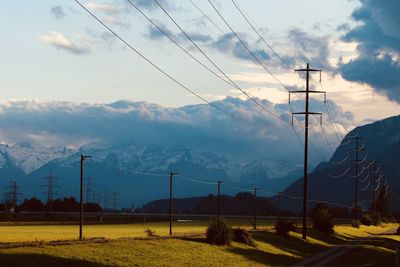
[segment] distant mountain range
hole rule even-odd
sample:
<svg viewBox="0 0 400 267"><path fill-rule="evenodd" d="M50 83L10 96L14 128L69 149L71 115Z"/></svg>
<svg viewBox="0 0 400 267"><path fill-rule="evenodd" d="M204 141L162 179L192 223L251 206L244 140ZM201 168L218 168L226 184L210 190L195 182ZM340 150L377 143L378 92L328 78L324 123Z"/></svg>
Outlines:
<svg viewBox="0 0 400 267"><path fill-rule="evenodd" d="M358 127L349 132L335 152L330 161L326 163L322 163L316 167L314 171L309 174L309 195L310 199L317 199L350 205L354 205L355 191L355 179L348 175L355 175L354 165L355 155L354 151L356 143L349 138L358 135L366 139L360 141L360 146L365 147L366 151L360 151L360 160L366 160L360 167L360 171L372 160L378 160L384 175L394 192L400 193L400 172L399 165L400 161L398 156L400 149L400 116L395 116L363 126ZM366 182L360 182L359 190L361 203L364 208L368 208L371 204L372 194L372 183L368 186L369 178L365 178L368 174L367 170L358 178ZM289 195L298 196L302 196L303 188L303 177L290 185L284 192ZM331 176L338 176L346 171L348 167L352 167L347 175L335 178ZM287 206L294 206L288 199ZM371 178L374 173L370 173Z"/></svg>
<svg viewBox="0 0 400 267"><path fill-rule="evenodd" d="M79 188L79 160L80 154L90 155L94 158L85 161L85 180L90 180L89 200L98 200L104 207L129 207L133 204L140 205L152 200L167 197L169 190L169 171L175 171L182 175L175 177L174 186L174 197L187 197L215 193L216 189L214 185L194 182L214 182L218 180L223 180L236 187L245 188L261 187L271 192L277 192L283 189L298 177L299 169L291 164L271 159L262 159L246 164L240 164L228 159L220 154L190 149L168 148L155 144L144 146L137 146L132 143L113 144L101 142L96 142L83 145L78 149L63 147L55 147L47 148L35 147L28 143L24 143L13 145L0 145L0 160L2 183L4 191L8 181L15 180L20 187L20 198L36 196L46 201L46 178L51 173L54 177L55 191L61 196L78 196ZM227 185L222 188L225 194L235 195L239 190Z"/></svg>

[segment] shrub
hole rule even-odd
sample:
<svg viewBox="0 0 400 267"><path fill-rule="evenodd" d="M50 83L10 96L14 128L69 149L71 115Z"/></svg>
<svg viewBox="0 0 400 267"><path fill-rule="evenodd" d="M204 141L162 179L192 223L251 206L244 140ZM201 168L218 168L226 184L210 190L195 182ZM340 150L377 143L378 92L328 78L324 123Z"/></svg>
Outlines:
<svg viewBox="0 0 400 267"><path fill-rule="evenodd" d="M372 224L376 226L380 225L382 221L381 222L381 217L380 213L376 212L372 212L370 215L370 216L372 220Z"/></svg>
<svg viewBox="0 0 400 267"><path fill-rule="evenodd" d="M358 221L356 221L352 223L352 227L357 228L361 227L360 226L360 222Z"/></svg>
<svg viewBox="0 0 400 267"><path fill-rule="evenodd" d="M372 225L373 224L371 216L368 214L363 214L362 218L361 219L361 224L368 226Z"/></svg>
<svg viewBox="0 0 400 267"><path fill-rule="evenodd" d="M330 211L327 205L323 203L317 203L312 212L312 214L313 228L320 231L327 233L333 233L333 226L332 217L330 213Z"/></svg>
<svg viewBox="0 0 400 267"><path fill-rule="evenodd" d="M366 212L368 213L364 213L361 219L361 224L368 226L373 225L377 226L377 225L381 224L381 218L379 213L375 212Z"/></svg>
<svg viewBox="0 0 400 267"><path fill-rule="evenodd" d="M285 221L278 221L275 226L275 229L278 235L282 236L287 237L289 232L291 231L295 231L296 229L294 223Z"/></svg>
<svg viewBox="0 0 400 267"><path fill-rule="evenodd" d="M234 228L232 232L233 236L233 241L245 244L249 246L255 247L256 245L250 233L247 231L243 229L239 228L235 229Z"/></svg>
<svg viewBox="0 0 400 267"><path fill-rule="evenodd" d="M232 230L230 226L228 226L226 222L220 220L220 221L214 219L208 227L206 231L206 234L207 242L211 244L220 245L229 245L232 240Z"/></svg>
<svg viewBox="0 0 400 267"><path fill-rule="evenodd" d="M156 232L148 228L148 229L145 230L145 234L146 233L148 237L152 237L156 236Z"/></svg>

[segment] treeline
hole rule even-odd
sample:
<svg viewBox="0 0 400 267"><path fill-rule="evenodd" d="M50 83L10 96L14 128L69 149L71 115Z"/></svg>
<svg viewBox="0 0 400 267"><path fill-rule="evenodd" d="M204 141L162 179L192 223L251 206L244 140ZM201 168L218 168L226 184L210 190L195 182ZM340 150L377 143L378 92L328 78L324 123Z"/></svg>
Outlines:
<svg viewBox="0 0 400 267"><path fill-rule="evenodd" d="M28 212L41 212L45 211L50 212L79 212L80 208L79 202L73 197L67 197L63 199L57 199L49 201L44 203L39 199L36 198L26 199L19 205L15 205L8 203L0 204L0 211ZM103 210L98 203L84 203L84 212L99 212Z"/></svg>

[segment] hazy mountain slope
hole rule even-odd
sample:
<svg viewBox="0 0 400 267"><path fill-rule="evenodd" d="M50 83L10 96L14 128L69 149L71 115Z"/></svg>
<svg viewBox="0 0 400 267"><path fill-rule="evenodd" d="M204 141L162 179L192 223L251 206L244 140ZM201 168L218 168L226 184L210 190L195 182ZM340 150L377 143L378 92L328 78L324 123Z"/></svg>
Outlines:
<svg viewBox="0 0 400 267"><path fill-rule="evenodd" d="M395 116L370 124L358 127L349 133L335 152L329 163L321 163L314 171L309 174L309 193L310 199L316 199L336 202L353 205L355 196L355 178L347 176L336 178L331 177L343 173L348 167L352 165L355 155L354 149L356 144L353 141L349 142L349 138L358 135L366 139L360 142L361 146L365 145L367 152L360 152L360 160L367 156L367 160L363 166L371 160L378 160L382 167L383 172L389 183L395 192L400 192L400 170L398 169L399 161L397 156L400 148L400 116ZM366 208L370 203L372 194L372 185L364 191L363 190L367 185L367 179L365 183L360 183L360 199ZM303 179L301 178L290 185L284 192L289 195L301 195L303 191ZM369 173L366 171L361 175L360 181ZM347 157L346 161L339 165L334 163L339 162ZM354 175L355 170L353 166L349 174Z"/></svg>

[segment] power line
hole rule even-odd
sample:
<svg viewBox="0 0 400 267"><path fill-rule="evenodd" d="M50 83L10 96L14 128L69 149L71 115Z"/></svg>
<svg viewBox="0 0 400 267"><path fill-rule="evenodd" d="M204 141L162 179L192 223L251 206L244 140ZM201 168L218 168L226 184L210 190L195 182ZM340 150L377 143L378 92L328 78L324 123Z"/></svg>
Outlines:
<svg viewBox="0 0 400 267"><path fill-rule="evenodd" d="M213 24L224 36L225 34L225 33L211 18L196 5L192 0L187 0L205 17L211 24Z"/></svg>
<svg viewBox="0 0 400 267"><path fill-rule="evenodd" d="M145 56L119 35L114 31L95 15L82 4L77 0L73 0L91 16L111 33L127 46L131 50L137 54L140 57L151 65L165 76L175 83L207 104L212 107L233 118L239 120L243 122L254 124L255 122L248 121L234 115L211 102L207 100L194 91L188 87L184 85L161 68Z"/></svg>
<svg viewBox="0 0 400 267"><path fill-rule="evenodd" d="M253 25L250 21L249 18L251 17L242 9L244 8L239 7L238 3L234 0L231 0L234 5L238 11L239 11L242 16L250 26L253 30L259 37L266 46L270 48L278 59L289 69L291 69L291 67L275 50L264 38L260 33ZM188 0L190 1L192 0Z"/></svg>
<svg viewBox="0 0 400 267"><path fill-rule="evenodd" d="M208 67L195 57L187 50L182 46L174 39L171 36L168 32L164 30L159 26L149 17L136 5L130 0L126 0L143 16L156 28L178 47L186 54L206 69L215 76L231 86L236 87L230 83L230 82L219 75Z"/></svg>
<svg viewBox="0 0 400 267"><path fill-rule="evenodd" d="M154 1L166 15L176 26L182 33L195 47L220 73L237 89L243 93L246 97L262 109L271 115L280 120L282 120L279 115L277 115L274 113L265 108L265 106L261 104L257 101L249 93L244 90L239 86L210 58L199 46L193 39L190 35L186 33L186 32L176 21L170 14L160 3L158 0L154 0Z"/></svg>
<svg viewBox="0 0 400 267"><path fill-rule="evenodd" d="M247 45L238 35L233 29L227 21L218 10L212 2L211 0L207 0L219 16L221 19L235 36L239 41L246 49L251 55L254 58L255 62L256 63L257 63L275 79L281 86L289 91L291 90L279 80L265 65L266 64L262 63L249 47ZM156 1L158 0L154 0Z"/></svg>

